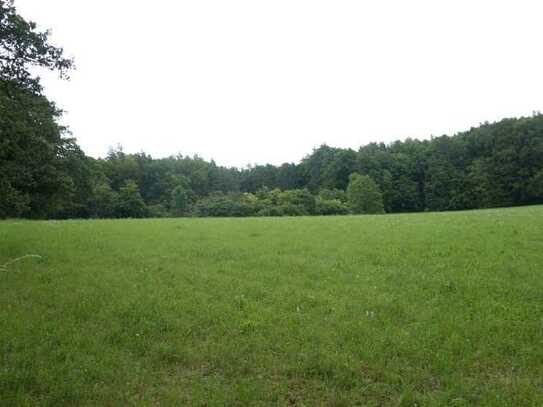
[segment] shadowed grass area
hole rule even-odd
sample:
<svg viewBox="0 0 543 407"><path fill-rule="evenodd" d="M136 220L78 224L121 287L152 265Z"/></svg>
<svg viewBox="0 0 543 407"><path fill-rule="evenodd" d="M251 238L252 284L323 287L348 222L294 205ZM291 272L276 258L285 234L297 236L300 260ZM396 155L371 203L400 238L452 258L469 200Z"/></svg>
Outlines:
<svg viewBox="0 0 543 407"><path fill-rule="evenodd" d="M523 406L543 404L543 206L466 212L375 216L230 219L181 219L36 222L14 221L0 223L0 265L29 254L42 256L21 259L0 270L0 405L235 405L453 405Z"/></svg>

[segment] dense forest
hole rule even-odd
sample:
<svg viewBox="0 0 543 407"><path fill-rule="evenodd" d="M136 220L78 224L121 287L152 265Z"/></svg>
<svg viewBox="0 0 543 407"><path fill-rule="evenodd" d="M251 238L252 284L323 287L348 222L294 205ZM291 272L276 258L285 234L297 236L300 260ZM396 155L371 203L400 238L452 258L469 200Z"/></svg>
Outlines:
<svg viewBox="0 0 543 407"><path fill-rule="evenodd" d="M96 159L85 155L67 129L59 124L62 113L44 94L39 78L33 74L35 67L56 71L64 78L72 67L73 61L64 57L63 50L49 44L48 32L41 32L17 13L12 1L0 2L0 218L18 217L31 218L102 218L184 216L265 216L433 211L457 210L543 203L543 115L486 123L454 136L443 136L421 141L409 139L388 144L372 143L355 150L321 145L298 163L286 163L279 166L259 165L246 168L227 168L194 156L177 155L165 158L154 158L145 153L127 154L119 147L112 149L105 158Z"/></svg>

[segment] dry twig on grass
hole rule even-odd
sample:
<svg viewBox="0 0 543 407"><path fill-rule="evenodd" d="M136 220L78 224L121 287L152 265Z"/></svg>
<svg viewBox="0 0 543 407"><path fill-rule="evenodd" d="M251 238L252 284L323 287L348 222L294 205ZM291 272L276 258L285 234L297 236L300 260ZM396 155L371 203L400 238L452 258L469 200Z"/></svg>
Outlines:
<svg viewBox="0 0 543 407"><path fill-rule="evenodd" d="M0 270L3 271L7 271L8 266L13 264L21 260L28 258L35 258L40 259L43 257L42 256L34 254L29 254L14 259L9 261L6 263L2 265L0 265Z"/></svg>

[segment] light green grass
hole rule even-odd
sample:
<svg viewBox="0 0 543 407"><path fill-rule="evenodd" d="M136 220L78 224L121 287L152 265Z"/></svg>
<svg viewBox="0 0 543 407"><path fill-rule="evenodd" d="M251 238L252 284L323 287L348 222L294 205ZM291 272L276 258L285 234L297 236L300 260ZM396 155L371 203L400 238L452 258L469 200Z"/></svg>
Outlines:
<svg viewBox="0 0 543 407"><path fill-rule="evenodd" d="M13 221L0 223L0 265L29 253L43 257L21 259L0 272L0 405L254 405L438 405L543 406L543 206L512 209L382 216L235 219L185 219L37 222Z"/></svg>

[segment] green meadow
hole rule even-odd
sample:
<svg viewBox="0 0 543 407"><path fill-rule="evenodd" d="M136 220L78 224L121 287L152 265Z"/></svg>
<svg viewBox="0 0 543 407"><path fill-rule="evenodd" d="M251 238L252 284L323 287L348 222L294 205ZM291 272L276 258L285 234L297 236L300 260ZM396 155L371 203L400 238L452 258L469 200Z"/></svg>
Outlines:
<svg viewBox="0 0 543 407"><path fill-rule="evenodd" d="M216 219L202 218L66 221L0 221L0 269L0 406L31 405L58 405L318 406L472 406L543 406L543 206L460 212L370 216Z"/></svg>

